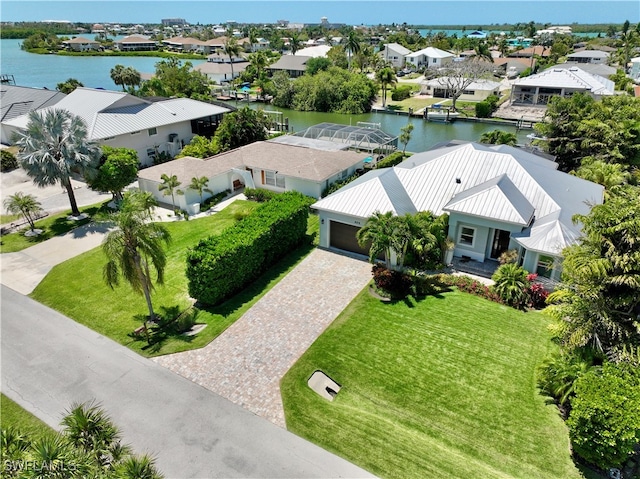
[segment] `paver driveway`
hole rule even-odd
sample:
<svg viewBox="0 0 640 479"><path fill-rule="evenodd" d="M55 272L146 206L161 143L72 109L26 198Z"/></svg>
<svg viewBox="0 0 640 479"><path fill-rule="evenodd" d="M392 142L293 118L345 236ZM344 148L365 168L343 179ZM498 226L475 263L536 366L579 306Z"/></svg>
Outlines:
<svg viewBox="0 0 640 479"><path fill-rule="evenodd" d="M279 385L280 380L295 362L371 279L371 265L363 261L324 250L316 249L220 336L203 349L154 358L156 362L210 390L285 428L285 421Z"/></svg>

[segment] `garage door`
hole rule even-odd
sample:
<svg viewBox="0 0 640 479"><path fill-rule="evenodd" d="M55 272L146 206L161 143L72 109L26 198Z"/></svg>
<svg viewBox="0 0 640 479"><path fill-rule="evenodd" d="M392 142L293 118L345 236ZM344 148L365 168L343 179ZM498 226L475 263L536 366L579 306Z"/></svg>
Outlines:
<svg viewBox="0 0 640 479"><path fill-rule="evenodd" d="M346 224L334 221L330 221L329 228L330 226L330 246L335 248L368 256L369 252L368 248L361 248L357 241L356 236L359 227Z"/></svg>

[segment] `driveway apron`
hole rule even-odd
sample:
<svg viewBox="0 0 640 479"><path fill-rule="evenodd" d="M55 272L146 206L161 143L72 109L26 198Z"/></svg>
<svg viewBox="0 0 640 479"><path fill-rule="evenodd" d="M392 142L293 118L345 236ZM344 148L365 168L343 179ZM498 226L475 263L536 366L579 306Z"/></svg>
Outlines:
<svg viewBox="0 0 640 479"><path fill-rule="evenodd" d="M281 378L324 330L366 285L371 280L371 265L364 261L317 248L220 336L202 349L154 358L156 362L266 419L281 427L286 427L279 385Z"/></svg>

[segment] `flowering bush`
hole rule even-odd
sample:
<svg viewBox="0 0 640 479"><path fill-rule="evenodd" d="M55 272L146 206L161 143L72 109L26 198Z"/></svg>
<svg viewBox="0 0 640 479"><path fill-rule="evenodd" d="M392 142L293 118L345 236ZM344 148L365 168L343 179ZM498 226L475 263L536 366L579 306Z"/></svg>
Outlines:
<svg viewBox="0 0 640 479"><path fill-rule="evenodd" d="M383 264L375 264L372 269L373 277L376 288L388 294L393 298L404 298L411 292L412 280L410 276L404 272L387 269Z"/></svg>
<svg viewBox="0 0 640 479"><path fill-rule="evenodd" d="M529 282L529 286L527 289L528 303L528 307L533 308L540 309L546 306L546 301L549 293L541 283L535 282L538 276L537 274L529 274L527 277L527 281Z"/></svg>

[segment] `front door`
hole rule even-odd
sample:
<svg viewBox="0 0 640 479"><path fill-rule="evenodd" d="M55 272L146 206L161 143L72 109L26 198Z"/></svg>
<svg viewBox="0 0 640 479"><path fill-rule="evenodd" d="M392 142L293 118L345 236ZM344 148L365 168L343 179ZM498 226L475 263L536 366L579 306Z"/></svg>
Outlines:
<svg viewBox="0 0 640 479"><path fill-rule="evenodd" d="M494 232L494 235L490 257L493 259L498 259L501 254L508 249L509 244L510 240L510 232L508 231L496 229Z"/></svg>

